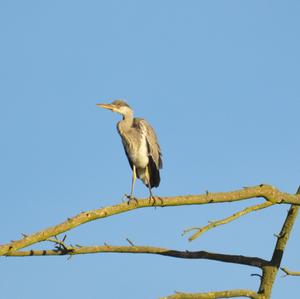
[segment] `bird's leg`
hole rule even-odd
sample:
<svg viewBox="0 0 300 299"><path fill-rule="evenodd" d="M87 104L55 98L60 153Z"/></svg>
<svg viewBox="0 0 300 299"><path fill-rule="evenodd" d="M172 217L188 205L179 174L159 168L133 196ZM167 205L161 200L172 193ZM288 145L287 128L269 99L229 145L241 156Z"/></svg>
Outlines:
<svg viewBox="0 0 300 299"><path fill-rule="evenodd" d="M131 193L128 197L128 195L124 195L130 200L128 200L128 204L133 200L137 202L135 203L138 203L137 199L133 196L135 183L136 179L136 168L134 164L132 170L132 178Z"/></svg>
<svg viewBox="0 0 300 299"><path fill-rule="evenodd" d="M156 200L152 192L151 186L149 182L148 183L148 187L150 196L149 195L149 200L150 204L152 199L153 200L153 204L151 205L155 205L156 201Z"/></svg>
<svg viewBox="0 0 300 299"><path fill-rule="evenodd" d="M131 190L130 198L133 198L134 189L136 178L136 167L137 166L133 165L132 179L132 183Z"/></svg>
<svg viewBox="0 0 300 299"><path fill-rule="evenodd" d="M153 204L152 205L154 206L156 204L156 197L154 196L152 192L152 188L150 182L150 176L148 166L146 166L146 172L148 183L148 187L150 195L149 197L149 201L151 204L151 200L153 200ZM158 198L161 202L162 205L163 203L163 202L161 198L159 197L157 197L157 200Z"/></svg>
<svg viewBox="0 0 300 299"><path fill-rule="evenodd" d="M154 196L152 192L150 184L149 183L149 188L148 186L150 195L149 197L149 201L150 203L152 199L153 201L153 205L152 203L153 207L156 203L158 198L159 202L160 200L161 205L163 205L163 201L162 198L158 197L159 196Z"/></svg>

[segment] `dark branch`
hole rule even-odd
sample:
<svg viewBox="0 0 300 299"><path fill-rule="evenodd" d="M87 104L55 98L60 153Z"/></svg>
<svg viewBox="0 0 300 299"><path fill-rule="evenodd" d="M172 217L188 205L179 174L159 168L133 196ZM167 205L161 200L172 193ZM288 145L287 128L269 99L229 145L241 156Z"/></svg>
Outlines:
<svg viewBox="0 0 300 299"><path fill-rule="evenodd" d="M40 250L18 251L7 254L7 256L17 256L21 257L30 256L46 256L71 255L85 254L100 253L124 253L147 254L154 254L161 255L178 258L191 259L205 259L230 263L240 264L250 266L261 268L268 264L268 261L260 258L254 257L250 257L239 255L231 255L227 254L213 253L205 251L184 251L172 250L164 248L157 247L143 246L117 246L105 245L103 246L86 246L74 247L70 250L56 250L58 249L50 250Z"/></svg>
<svg viewBox="0 0 300 299"><path fill-rule="evenodd" d="M263 294L266 299L270 298L273 285L275 281L282 259L284 251L292 230L294 224L298 215L299 211L299 206L291 205L284 223L282 227L281 232L279 233L273 254L270 264L263 267L263 275L260 286L259 291L260 294ZM300 195L300 188L298 188L297 195Z"/></svg>

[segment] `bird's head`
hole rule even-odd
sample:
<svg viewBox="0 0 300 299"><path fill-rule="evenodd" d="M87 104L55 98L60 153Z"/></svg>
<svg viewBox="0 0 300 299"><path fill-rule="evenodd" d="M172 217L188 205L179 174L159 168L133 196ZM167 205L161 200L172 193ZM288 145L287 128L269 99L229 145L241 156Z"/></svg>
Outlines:
<svg viewBox="0 0 300 299"><path fill-rule="evenodd" d="M132 109L131 108L127 103L122 100L116 100L109 104L95 104L99 107L101 107L112 111L120 114L124 116L130 113L132 113Z"/></svg>

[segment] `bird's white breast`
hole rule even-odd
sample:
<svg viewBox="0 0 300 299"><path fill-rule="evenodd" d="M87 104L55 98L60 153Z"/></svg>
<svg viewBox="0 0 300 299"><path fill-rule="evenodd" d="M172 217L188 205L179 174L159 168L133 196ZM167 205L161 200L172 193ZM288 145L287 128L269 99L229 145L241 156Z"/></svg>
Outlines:
<svg viewBox="0 0 300 299"><path fill-rule="evenodd" d="M149 161L148 155L147 142L145 137L144 135L141 141L139 149L131 156L131 158L134 164L137 168L144 168L148 165Z"/></svg>

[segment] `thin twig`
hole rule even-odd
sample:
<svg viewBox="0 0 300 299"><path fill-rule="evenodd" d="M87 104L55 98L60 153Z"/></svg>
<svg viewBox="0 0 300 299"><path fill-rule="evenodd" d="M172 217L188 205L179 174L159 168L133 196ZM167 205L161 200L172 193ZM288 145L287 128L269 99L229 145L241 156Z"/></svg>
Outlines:
<svg viewBox="0 0 300 299"><path fill-rule="evenodd" d="M45 241L48 241L56 244L55 249L55 251L60 252L62 254L70 254L73 250L73 246L67 246L64 241L66 240L67 235L65 235L62 240L59 240L56 235L54 238L49 238Z"/></svg>
<svg viewBox="0 0 300 299"><path fill-rule="evenodd" d="M203 227L197 229L198 231L191 236L188 240L191 241L195 240L197 238L205 232L218 226L226 224L234 220L251 212L257 211L271 206L275 204L268 201L261 204L256 205L248 207L226 218L220 220L214 221L209 222L209 224ZM192 230L195 230L196 228L189 228L191 229L187 229L182 233L184 234Z"/></svg>
<svg viewBox="0 0 300 299"><path fill-rule="evenodd" d="M56 236L53 238L49 238L45 241L48 241L56 244L59 245L64 248L67 249L68 246L64 243L65 237L63 240L59 240Z"/></svg>
<svg viewBox="0 0 300 299"><path fill-rule="evenodd" d="M202 293L185 293L177 292L173 295L172 295L165 297L159 298L162 299L211 299L224 298L241 297L245 297L254 299L258 299L262 298L260 295L255 292L251 290L248 290L239 289L235 290L217 291L212 292Z"/></svg>
<svg viewBox="0 0 300 299"><path fill-rule="evenodd" d="M286 275L284 276L300 276L300 271L292 271L286 268L280 268Z"/></svg>
<svg viewBox="0 0 300 299"><path fill-rule="evenodd" d="M128 238L126 238L126 240L131 246L135 246L133 242Z"/></svg>

